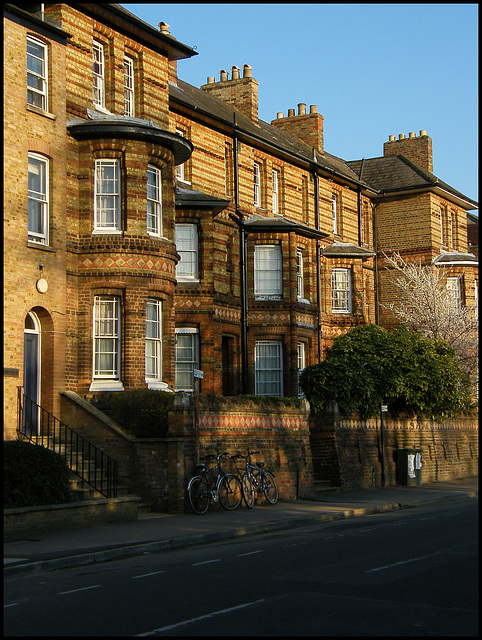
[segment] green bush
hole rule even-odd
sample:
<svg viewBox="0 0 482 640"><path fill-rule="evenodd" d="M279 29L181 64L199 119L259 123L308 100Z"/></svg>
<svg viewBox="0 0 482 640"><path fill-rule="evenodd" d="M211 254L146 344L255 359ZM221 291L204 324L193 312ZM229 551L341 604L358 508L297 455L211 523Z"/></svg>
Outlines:
<svg viewBox="0 0 482 640"><path fill-rule="evenodd" d="M69 482L70 472L64 459L58 454L46 448L18 440L4 442L4 508L9 508L68 503L71 499L71 487Z"/></svg>
<svg viewBox="0 0 482 640"><path fill-rule="evenodd" d="M363 419L379 415L381 404L388 405L389 411L419 413L441 419L454 416L469 409L471 405L469 378L457 362L453 349L444 341L425 338L419 333L400 327L391 332L375 325L367 325L355 329L335 339L333 346L328 350L324 362L307 367L300 376L300 384L313 410L318 412L335 400L342 413L358 412Z"/></svg>
<svg viewBox="0 0 482 640"><path fill-rule="evenodd" d="M96 405L100 410L104 411L123 428L135 437L164 437L168 429L168 411L175 397L173 393L149 389L137 389L109 394L104 394L98 398Z"/></svg>

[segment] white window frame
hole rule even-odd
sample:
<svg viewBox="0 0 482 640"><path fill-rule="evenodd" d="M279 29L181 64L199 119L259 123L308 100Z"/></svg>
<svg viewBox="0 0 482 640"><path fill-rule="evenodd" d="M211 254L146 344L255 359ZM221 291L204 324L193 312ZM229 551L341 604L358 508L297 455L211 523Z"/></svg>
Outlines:
<svg viewBox="0 0 482 640"><path fill-rule="evenodd" d="M134 90L134 62L132 58L125 56L123 68L124 70L124 115L130 117L134 117L135 113Z"/></svg>
<svg viewBox="0 0 482 640"><path fill-rule="evenodd" d="M254 190L253 195L254 207L261 207L261 166L259 162L254 162L253 171L253 178L254 184L253 188Z"/></svg>
<svg viewBox="0 0 482 640"><path fill-rule="evenodd" d="M185 178L185 163L176 166L175 169L175 178L178 180L184 182L188 182ZM179 136L184 137L185 137L184 131L180 129L176 128L175 134Z"/></svg>
<svg viewBox="0 0 482 640"><path fill-rule="evenodd" d="M120 168L118 159L96 159L94 171L94 225L93 234L121 234L121 227L120 194ZM113 170L111 175L107 174Z"/></svg>
<svg viewBox="0 0 482 640"><path fill-rule="evenodd" d="M37 154L29 153L28 156L28 241L35 242L41 244L48 245L49 233L49 160L44 157ZM33 213L36 217L40 228L35 229L32 223ZM39 185L33 185L31 181L34 175L38 175ZM32 170L36 166L39 172L35 174ZM33 186L39 186L35 190Z"/></svg>
<svg viewBox="0 0 482 640"><path fill-rule="evenodd" d="M305 397L305 395L299 386L299 379L302 372L306 367L306 351L304 342L299 342L297 349L297 357L298 379L298 397Z"/></svg>
<svg viewBox="0 0 482 640"><path fill-rule="evenodd" d="M255 344L255 395L266 396L283 396L283 343L280 341L266 340L258 340Z"/></svg>
<svg viewBox="0 0 482 640"><path fill-rule="evenodd" d="M199 347L200 341L199 330L196 328L175 328L176 339L175 354L175 391L179 391L194 392L194 369L199 369L200 363L200 351Z"/></svg>
<svg viewBox="0 0 482 640"><path fill-rule="evenodd" d="M123 386L120 380L120 349L121 341L120 326L120 298L116 296L94 295L93 316L93 365L91 391L100 390L123 390ZM101 356L110 358L110 367L101 367Z"/></svg>
<svg viewBox="0 0 482 640"><path fill-rule="evenodd" d="M105 110L105 73L104 50L104 46L98 41L94 40L92 44L92 61L93 83L93 90L92 99L95 106Z"/></svg>
<svg viewBox="0 0 482 640"><path fill-rule="evenodd" d="M459 310L462 306L462 285L460 277L447 277L446 288L448 296L455 309Z"/></svg>
<svg viewBox="0 0 482 640"><path fill-rule="evenodd" d="M273 168L272 173L272 213L279 216L279 171Z"/></svg>
<svg viewBox="0 0 482 640"><path fill-rule="evenodd" d="M145 378L149 388L153 388L162 382L162 301L155 299L148 299L146 305L145 355Z"/></svg>
<svg viewBox="0 0 482 640"><path fill-rule="evenodd" d="M197 224L179 223L175 225L175 238L176 250L179 254L181 258L176 267L176 277L178 281L198 281L199 273L199 250L198 229Z"/></svg>
<svg viewBox="0 0 482 640"><path fill-rule="evenodd" d="M31 36L27 35L27 48L26 52L27 60L27 104L38 108L47 111L48 105L48 46L40 40Z"/></svg>
<svg viewBox="0 0 482 640"><path fill-rule="evenodd" d="M334 235L338 235L338 196L335 192L332 195L332 231Z"/></svg>
<svg viewBox="0 0 482 640"><path fill-rule="evenodd" d="M298 301L307 302L304 296L304 275L303 252L303 248L297 248L297 295Z"/></svg>
<svg viewBox="0 0 482 640"><path fill-rule="evenodd" d="M271 244L269 245L256 245L254 251L254 289L255 299L260 300L274 300L279 301L283 299L282 248L280 244Z"/></svg>
<svg viewBox="0 0 482 640"><path fill-rule="evenodd" d="M332 269L331 280L332 313L347 314L351 314L352 310L352 277L351 270L346 268L342 269Z"/></svg>
<svg viewBox="0 0 482 640"><path fill-rule="evenodd" d="M147 171L146 206L146 226L148 234L158 237L162 236L162 178L160 169L148 164Z"/></svg>

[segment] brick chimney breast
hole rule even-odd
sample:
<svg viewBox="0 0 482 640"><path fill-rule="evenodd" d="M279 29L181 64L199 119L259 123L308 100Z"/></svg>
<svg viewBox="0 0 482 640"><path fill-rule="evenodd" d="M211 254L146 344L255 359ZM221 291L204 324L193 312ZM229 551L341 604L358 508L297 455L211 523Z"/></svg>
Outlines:
<svg viewBox="0 0 482 640"><path fill-rule="evenodd" d="M207 84L201 85L201 89L211 94L237 109L254 122L258 124L258 82L251 76L251 67L246 64L243 67L243 78L240 77L240 69L233 65L231 68L231 79L229 79L227 71L223 70L220 71L220 82L215 82L213 76L208 77Z"/></svg>
<svg viewBox="0 0 482 640"><path fill-rule="evenodd" d="M389 141L384 143L383 149L384 153L384 157L395 155L403 155L414 164L433 174L433 165L432 140L427 134L425 130L421 130L419 136L416 136L415 132L410 132L408 138L403 134L399 134L398 141L394 135L389 135Z"/></svg>

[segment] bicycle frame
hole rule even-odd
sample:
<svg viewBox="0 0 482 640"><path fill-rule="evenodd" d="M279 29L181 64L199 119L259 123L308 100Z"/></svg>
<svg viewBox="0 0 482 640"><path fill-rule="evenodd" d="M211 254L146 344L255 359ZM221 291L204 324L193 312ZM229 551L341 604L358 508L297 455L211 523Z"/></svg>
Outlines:
<svg viewBox="0 0 482 640"><path fill-rule="evenodd" d="M194 511L200 515L206 512L211 501L215 503L219 502L225 508L229 510L235 509L240 504L242 497L242 489L238 478L229 473L227 473L222 469L221 458L230 455L227 453L214 455L206 456L206 459L211 458L216 458L217 462L216 466L212 467L207 467L205 463L197 465L198 473L189 481L187 489L190 504ZM210 479L207 475L212 473L217 472L215 480Z"/></svg>

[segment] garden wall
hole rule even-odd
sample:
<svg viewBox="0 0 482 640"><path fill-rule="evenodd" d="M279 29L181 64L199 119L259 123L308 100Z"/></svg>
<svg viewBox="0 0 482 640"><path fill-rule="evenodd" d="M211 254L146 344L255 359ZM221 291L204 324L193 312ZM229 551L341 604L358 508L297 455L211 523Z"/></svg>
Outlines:
<svg viewBox="0 0 482 640"><path fill-rule="evenodd" d="M422 464L421 475L422 483L447 480L478 475L478 414L461 415L456 419L441 423L424 417L391 416L387 413L383 413L383 458L382 447L381 418L362 421L356 416L344 416L336 412L325 412L310 416L310 425L314 475L315 479L326 480L332 485L348 489L365 488L382 485L382 460L386 486L396 485L397 451L401 449L413 448L422 450Z"/></svg>
<svg viewBox="0 0 482 640"><path fill-rule="evenodd" d="M196 423L198 427L199 458L218 452L245 453L247 449L260 451L260 455L252 460L263 461L276 477L281 499L293 499L311 494L313 480L309 434L309 404L304 400L301 407L271 399L253 399L234 397L221 398L200 396L196 407L192 394L177 393L174 405L169 411L169 430L166 438L134 438L101 411L73 392L62 392L62 420L118 461L119 480L128 493L139 495L156 510L174 513L183 512L186 507L186 484L193 473L196 460ZM224 470L236 472L233 460L225 460Z"/></svg>

